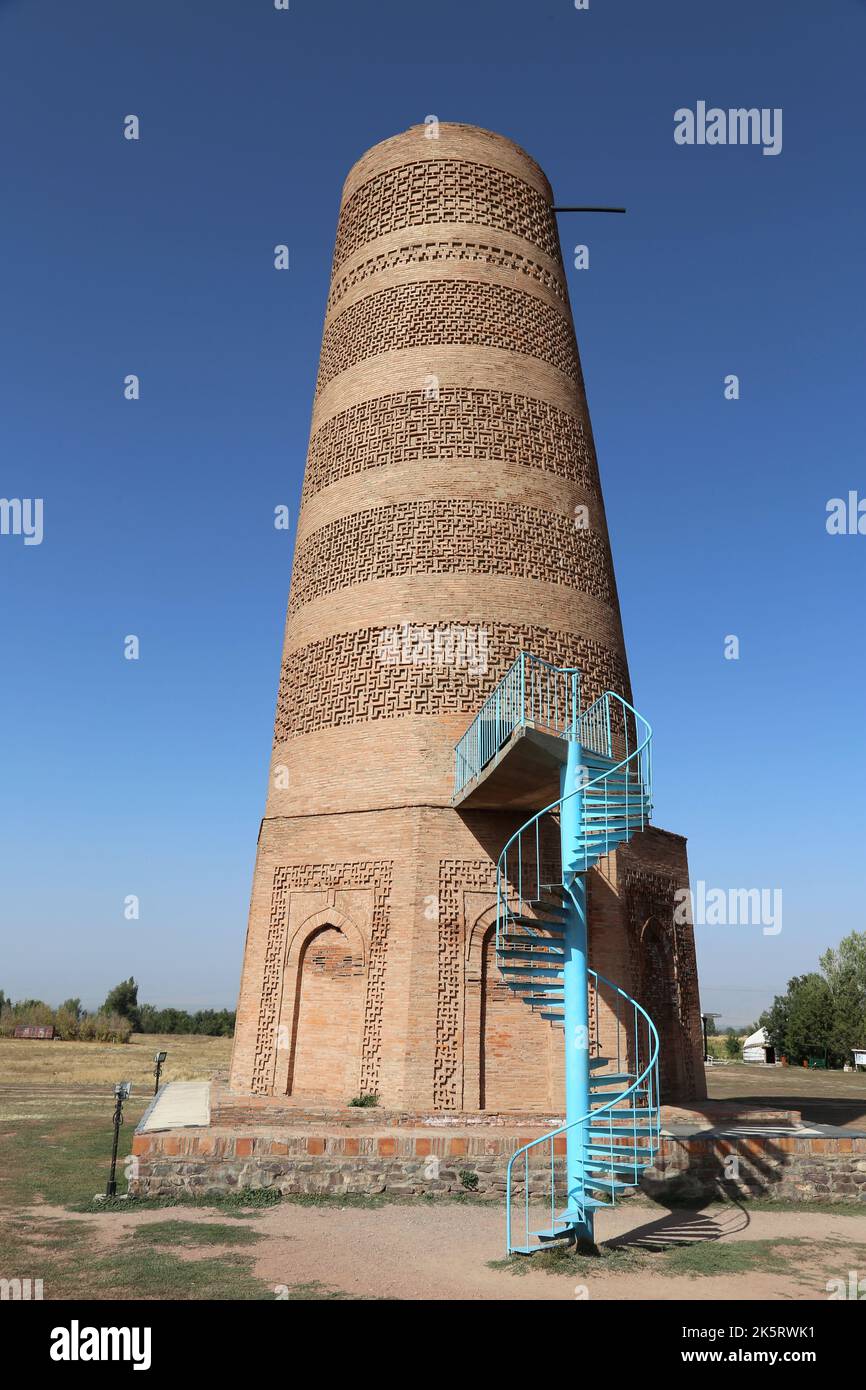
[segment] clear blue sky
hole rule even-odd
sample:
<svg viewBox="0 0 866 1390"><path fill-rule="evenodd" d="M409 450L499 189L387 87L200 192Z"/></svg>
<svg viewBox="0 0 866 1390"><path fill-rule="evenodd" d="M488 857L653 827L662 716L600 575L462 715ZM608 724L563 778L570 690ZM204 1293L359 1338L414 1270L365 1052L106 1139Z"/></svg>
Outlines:
<svg viewBox="0 0 866 1390"><path fill-rule="evenodd" d="M591 269L569 275L605 489L637 702L656 727L657 823L689 835L692 876L712 886L783 888L783 933L767 938L758 927L697 928L704 1007L746 1023L828 944L864 921L863 587L866 537L828 537L825 502L865 486L862 408L866 4L862 0L594 1L581 13L567 0L437 0L435 5L292 0L287 14L267 0L0 1L3 349L0 496L45 498L44 544L0 536L2 988L16 996L100 998L117 979L134 973L147 1001L193 1007L235 1005L257 828L262 813L292 539L271 526L274 505L297 507L340 188L348 167L370 145L432 114L505 132L540 160L560 201L627 205L626 218L561 218L564 248L588 242ZM783 108L783 150L675 146L673 112L697 104ZM271 268L276 242L291 246L291 271ZM123 401L123 377L140 374L141 401ZM141 661L123 660L125 634L141 637ZM126 114L141 117L141 140L121 138ZM740 375L741 400L723 399L725 374ZM740 661L723 660L725 634L740 637ZM123 919L125 895L140 895L140 921Z"/></svg>

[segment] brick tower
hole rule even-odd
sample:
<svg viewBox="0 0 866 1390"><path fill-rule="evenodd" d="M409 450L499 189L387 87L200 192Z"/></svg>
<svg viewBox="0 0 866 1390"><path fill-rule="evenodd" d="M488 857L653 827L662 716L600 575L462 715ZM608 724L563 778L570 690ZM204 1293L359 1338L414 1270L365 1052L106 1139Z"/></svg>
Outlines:
<svg viewBox="0 0 866 1390"><path fill-rule="evenodd" d="M602 498L550 187L540 167L511 141L475 127L419 126L374 147L352 169L343 188L292 574L267 805L258 845L231 1076L234 1091L339 1105L361 1092L377 1093L383 1106L460 1111L557 1109L562 1099L562 1034L503 987L492 951L496 856L525 813L452 807L454 744L521 649L580 672L588 701L608 688L632 698ZM684 839L650 828L590 873L590 959L647 1004L661 1033L663 1099L703 1094L697 985L691 928L673 925L673 895L689 882Z"/></svg>

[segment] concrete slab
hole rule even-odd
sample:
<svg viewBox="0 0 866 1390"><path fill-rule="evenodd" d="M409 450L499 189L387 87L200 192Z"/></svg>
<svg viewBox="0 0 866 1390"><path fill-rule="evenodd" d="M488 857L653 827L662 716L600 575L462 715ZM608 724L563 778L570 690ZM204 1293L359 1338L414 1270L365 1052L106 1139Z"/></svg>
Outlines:
<svg viewBox="0 0 866 1390"><path fill-rule="evenodd" d="M453 807L463 809L514 809L541 810L560 796L559 772L567 753L567 741L528 722L517 726L498 751L452 801Z"/></svg>
<svg viewBox="0 0 866 1390"><path fill-rule="evenodd" d="M135 1133L143 1133L174 1128L207 1126L210 1122L210 1083L206 1081L169 1082L161 1088L139 1123Z"/></svg>

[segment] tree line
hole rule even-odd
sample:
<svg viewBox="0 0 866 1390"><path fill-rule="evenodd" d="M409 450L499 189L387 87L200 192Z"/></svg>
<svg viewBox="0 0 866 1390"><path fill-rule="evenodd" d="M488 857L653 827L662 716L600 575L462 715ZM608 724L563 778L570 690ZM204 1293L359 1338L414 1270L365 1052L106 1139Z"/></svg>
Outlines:
<svg viewBox="0 0 866 1390"><path fill-rule="evenodd" d="M207 1009L192 1013L174 1008L160 1009L146 1003L138 1005L138 983L131 976L110 990L103 1004L95 1012L82 1009L80 998L70 998L55 1008L41 1000L26 999L13 1002L0 989L0 1036L11 1036L17 1026L23 1024L53 1026L64 1040L111 1042L128 1042L131 1033L197 1034L208 1036L234 1036L235 1011Z"/></svg>
<svg viewBox="0 0 866 1390"><path fill-rule="evenodd" d="M774 1047L777 1057L783 1056L794 1065L813 1059L822 1059L829 1067L839 1067L852 1062L852 1048L866 1048L866 932L853 932L841 940L837 949L828 949L819 959L819 971L794 977L789 981L786 993L775 997L773 1004L759 1019L759 1026L766 1028L770 1044Z"/></svg>

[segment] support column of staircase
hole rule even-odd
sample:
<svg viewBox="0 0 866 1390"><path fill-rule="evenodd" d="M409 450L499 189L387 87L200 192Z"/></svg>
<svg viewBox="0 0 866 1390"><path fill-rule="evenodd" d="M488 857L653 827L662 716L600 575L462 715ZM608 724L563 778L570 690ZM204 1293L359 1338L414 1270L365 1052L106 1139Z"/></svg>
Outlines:
<svg viewBox="0 0 866 1390"><path fill-rule="evenodd" d="M509 720L479 757L478 721L490 723L483 709L458 746L455 800L494 771L512 790L516 775L530 780L543 763L541 752L558 762L559 796L540 808L508 841L498 861L496 950L499 967L508 986L552 1024L564 1025L566 1123L518 1150L509 1163L507 1190L507 1253L531 1253L554 1240L593 1244L595 1210L614 1205L618 1195L639 1185L641 1175L652 1163L659 1144L658 1033L639 1002L588 966L587 873L598 861L648 825L651 807L651 727L623 697L609 690L582 712L575 672L551 670L544 679L564 692L539 715L533 693L525 696L525 674L537 660L523 653L502 684L509 683ZM560 868L552 880L542 864L542 826L559 820ZM602 1004L613 1014L617 1056L601 1054L599 1020ZM541 1168L547 1213L537 1225L529 1191ZM558 1181L554 1159L565 1138L565 1182ZM522 1186L522 1230L516 1229L514 1198ZM538 755L534 762L521 745L531 735ZM548 785L539 771L539 788Z"/></svg>
<svg viewBox="0 0 866 1390"><path fill-rule="evenodd" d="M578 870L580 836L583 819L581 777L583 769L580 744L570 738L561 775L560 845L564 895L563 989L566 1105L566 1117L585 1116L589 1113L590 1045L589 1020L587 890L585 874ZM592 1244L594 1240L593 1213L586 1205L586 1121L579 1120L566 1131L567 1148L566 1209L562 1219L570 1220L574 1239Z"/></svg>

